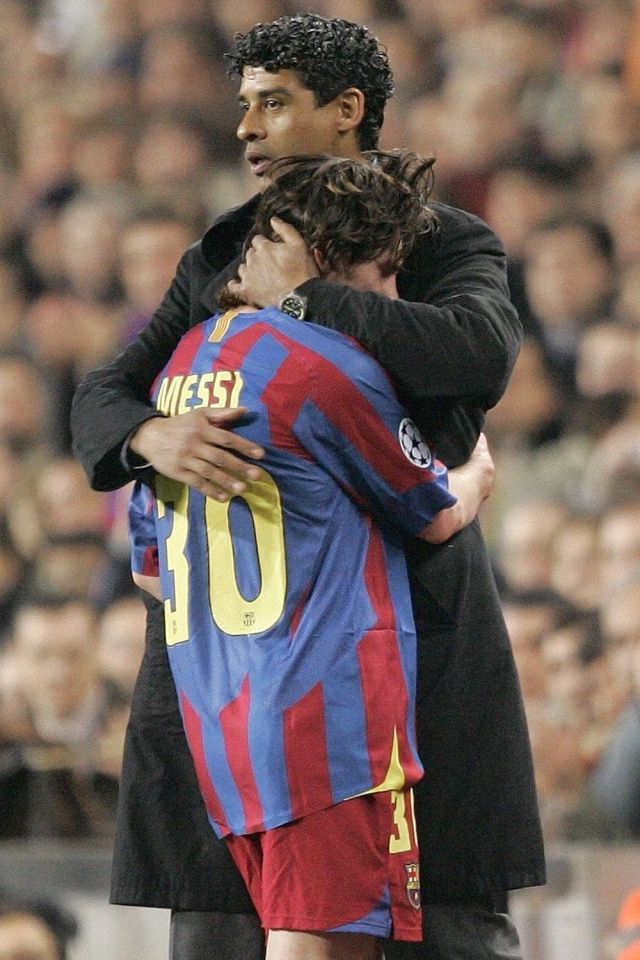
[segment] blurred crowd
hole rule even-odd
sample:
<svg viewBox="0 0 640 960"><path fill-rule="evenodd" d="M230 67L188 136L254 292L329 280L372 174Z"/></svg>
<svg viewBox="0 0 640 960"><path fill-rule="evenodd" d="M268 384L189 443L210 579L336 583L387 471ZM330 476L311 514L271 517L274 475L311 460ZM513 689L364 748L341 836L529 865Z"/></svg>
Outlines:
<svg viewBox="0 0 640 960"><path fill-rule="evenodd" d="M488 417L487 432L497 468L497 489L482 515L514 648L530 725L546 839L626 840L640 837L640 2L616 0L321 0L303 9L364 22L389 48L397 90L388 110L381 146L405 146L436 157L436 198L479 214L499 233L508 252L511 288L525 327L525 343L506 395ZM68 417L73 390L86 371L115 355L145 324L170 284L179 257L216 215L254 191L233 131L239 118L235 83L227 78L222 55L235 32L301 7L286 0L89 0L0 0L0 837L112 837L123 736L143 645L145 610L128 576L127 491L95 494L71 454Z"/></svg>

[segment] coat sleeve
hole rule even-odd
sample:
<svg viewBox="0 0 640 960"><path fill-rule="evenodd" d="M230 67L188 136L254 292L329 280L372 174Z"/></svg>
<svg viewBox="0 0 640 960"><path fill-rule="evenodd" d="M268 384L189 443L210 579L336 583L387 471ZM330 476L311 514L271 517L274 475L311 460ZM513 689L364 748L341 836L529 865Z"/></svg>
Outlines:
<svg viewBox="0 0 640 960"><path fill-rule="evenodd" d="M111 362L89 373L76 389L71 410L71 425L74 454L86 470L91 484L97 490L115 489L133 478L122 461L122 451L127 438L138 425L158 413L149 403L149 391L156 376L167 362L181 337L189 328L192 307L190 293L194 248L190 248L182 258L171 286L149 324L131 344Z"/></svg>
<svg viewBox="0 0 640 960"><path fill-rule="evenodd" d="M309 280L299 288L308 298L309 319L354 337L368 349L390 373L403 400L413 409L423 401L438 397L469 403L485 410L497 402L505 388L520 346L522 332L518 316L509 298L504 250L495 234L479 218L441 205L438 209L442 226L435 238L422 240L399 279L400 300L391 300L379 294L359 292L318 279Z"/></svg>

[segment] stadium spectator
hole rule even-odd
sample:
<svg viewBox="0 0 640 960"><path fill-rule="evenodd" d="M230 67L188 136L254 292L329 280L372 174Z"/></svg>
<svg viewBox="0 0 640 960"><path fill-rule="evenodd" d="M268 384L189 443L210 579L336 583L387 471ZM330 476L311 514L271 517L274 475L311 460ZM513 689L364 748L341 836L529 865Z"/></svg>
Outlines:
<svg viewBox="0 0 640 960"><path fill-rule="evenodd" d="M634 152L640 147L640 121L636 104L622 77L611 73L598 72L584 80L579 87L578 137L583 149L589 154L591 161L589 180L593 183L599 183L620 156Z"/></svg>
<svg viewBox="0 0 640 960"><path fill-rule="evenodd" d="M99 195L79 194L65 206L60 216L60 237L62 245L62 275L72 291L81 296L100 303L115 303L122 297L117 282L118 245L116 240L129 213L126 197L117 192Z"/></svg>
<svg viewBox="0 0 640 960"><path fill-rule="evenodd" d="M104 538L94 534L49 535L41 544L33 560L30 574L33 588L48 596L61 598L71 595L97 605L101 604L105 598L112 595L113 589L110 557Z"/></svg>
<svg viewBox="0 0 640 960"><path fill-rule="evenodd" d="M613 239L616 262L619 266L624 268L638 263L640 259L640 151L620 154L603 180L601 186L601 212Z"/></svg>
<svg viewBox="0 0 640 960"><path fill-rule="evenodd" d="M640 502L635 498L630 501L609 505L602 516L599 533L600 553L600 574L604 599L611 592L633 578L640 568Z"/></svg>
<svg viewBox="0 0 640 960"><path fill-rule="evenodd" d="M609 730L588 785L588 792L593 801L610 820L612 829L617 827L622 837L640 838L640 730L639 715L640 679L640 581L637 574L634 578L621 584L606 597L601 609L601 619L605 650L615 676L622 679L627 693L627 701L621 705L615 724Z"/></svg>
<svg viewBox="0 0 640 960"><path fill-rule="evenodd" d="M485 218L501 238L510 259L520 261L525 254L527 237L532 230L571 205L576 183L576 170L568 164L561 164L551 158L525 153L507 158L493 167L488 185L485 203Z"/></svg>
<svg viewBox="0 0 640 960"><path fill-rule="evenodd" d="M42 456L52 449L51 436L54 429L52 419L51 398L48 394L38 367L26 357L15 353L0 355L0 441L9 444L22 458Z"/></svg>
<svg viewBox="0 0 640 960"><path fill-rule="evenodd" d="M107 721L107 703L96 661L96 618L93 610L85 601L34 599L24 603L16 614L11 642L15 685L14 698L22 705L24 733L15 744L12 764L5 756L0 783L0 837L92 837L108 839L113 833L117 778L101 770L100 740Z"/></svg>
<svg viewBox="0 0 640 960"><path fill-rule="evenodd" d="M536 589L523 591L503 589L502 596L502 607L516 661L518 672L528 714L545 709L547 690L547 678L541 651L544 636L558 625L567 615L567 608L558 595L547 589Z"/></svg>
<svg viewBox="0 0 640 960"><path fill-rule="evenodd" d="M134 214L121 231L119 241L120 278L125 298L123 340L128 343L146 324L170 284L182 253L195 239L196 232L191 222L179 217L170 208L149 206Z"/></svg>
<svg viewBox="0 0 640 960"><path fill-rule="evenodd" d="M174 109L199 115L216 128L216 140L211 147L219 151L225 143L229 145L233 137L233 117L229 116L224 99L212 95L212 91L230 88L222 59L224 50L220 37L213 27L201 23L173 23L159 25L144 35L141 53L139 80L140 105L144 110Z"/></svg>
<svg viewBox="0 0 640 960"><path fill-rule="evenodd" d="M609 234L604 224L573 215L565 215L538 225L528 237L524 262L524 282L528 301L533 315L537 320L552 360L567 389L573 390L579 338L588 325L606 318L610 312L614 281L613 248Z"/></svg>
<svg viewBox="0 0 640 960"><path fill-rule="evenodd" d="M559 525L554 538L552 564L550 578L552 588L569 603L579 610L586 612L595 610L599 603L601 591L600 578L598 524L597 518L588 514L572 513Z"/></svg>
<svg viewBox="0 0 640 960"><path fill-rule="evenodd" d="M35 900L14 894L4 888L0 888L0 960L67 960L69 947L78 933L78 925L72 914L51 901Z"/></svg>
<svg viewBox="0 0 640 960"><path fill-rule="evenodd" d="M0 259L0 352L18 350L22 318L25 307L25 293L17 265L6 256Z"/></svg>
<svg viewBox="0 0 640 960"><path fill-rule="evenodd" d="M640 264L637 260L619 270L618 275L617 292L614 307L614 315L619 321L633 325L636 329L640 329Z"/></svg>
<svg viewBox="0 0 640 960"><path fill-rule="evenodd" d="M5 643L15 610L21 601L21 593L25 583L27 569L24 559L8 535L2 531L0 523L0 650Z"/></svg>
<svg viewBox="0 0 640 960"><path fill-rule="evenodd" d="M123 110L90 113L79 121L77 138L74 140L72 161L73 173L84 192L114 191L126 192L132 181L132 153L135 140L132 130L136 115Z"/></svg>
<svg viewBox="0 0 640 960"><path fill-rule="evenodd" d="M558 528L568 515L568 507L559 500L546 498L543 492L538 496L516 501L504 513L497 535L497 552L501 577L508 589L519 592L550 589L554 540Z"/></svg>
<svg viewBox="0 0 640 960"><path fill-rule="evenodd" d="M214 128L191 110L174 108L151 111L140 133L133 157L133 162L139 189L148 204L164 205L176 215L191 220L199 227L206 221L210 199L212 146L218 139Z"/></svg>

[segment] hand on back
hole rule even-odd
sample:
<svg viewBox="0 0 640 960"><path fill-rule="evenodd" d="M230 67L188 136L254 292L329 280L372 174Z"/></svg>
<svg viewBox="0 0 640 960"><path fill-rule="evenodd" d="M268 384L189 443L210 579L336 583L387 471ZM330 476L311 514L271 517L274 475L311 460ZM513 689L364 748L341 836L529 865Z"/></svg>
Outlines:
<svg viewBox="0 0 640 960"><path fill-rule="evenodd" d="M130 448L151 464L157 472L169 478L183 482L205 494L220 501L225 501L246 490L247 482L258 477L258 468L246 459L261 459L264 455L264 449L230 429L247 414L247 408L200 408L174 417L154 417L141 425L131 439Z"/></svg>

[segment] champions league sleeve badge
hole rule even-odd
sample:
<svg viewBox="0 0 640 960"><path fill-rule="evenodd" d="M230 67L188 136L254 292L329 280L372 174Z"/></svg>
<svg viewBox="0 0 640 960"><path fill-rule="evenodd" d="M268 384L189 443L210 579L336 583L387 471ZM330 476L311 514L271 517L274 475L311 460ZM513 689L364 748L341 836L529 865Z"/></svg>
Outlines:
<svg viewBox="0 0 640 960"><path fill-rule="evenodd" d="M401 448L403 452L409 461L416 466L422 469L428 469L432 467L433 459L431 452L429 448L422 438L419 430L410 418L404 418L400 423L398 430L398 435Z"/></svg>
<svg viewBox="0 0 640 960"><path fill-rule="evenodd" d="M407 876L406 888L408 901L414 909L419 910L421 905L420 890L420 872L419 863L414 861L404 865Z"/></svg>

